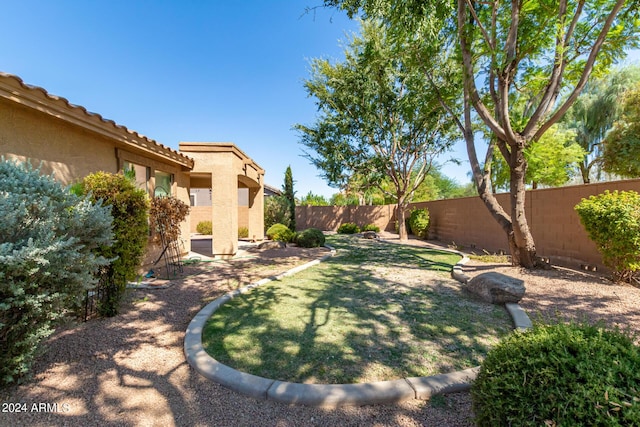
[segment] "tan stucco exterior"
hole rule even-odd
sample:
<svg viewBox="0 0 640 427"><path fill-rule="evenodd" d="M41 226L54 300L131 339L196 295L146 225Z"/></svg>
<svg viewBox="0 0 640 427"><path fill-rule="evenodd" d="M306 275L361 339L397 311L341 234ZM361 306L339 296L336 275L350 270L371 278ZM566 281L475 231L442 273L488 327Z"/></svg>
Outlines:
<svg viewBox="0 0 640 427"><path fill-rule="evenodd" d="M249 226L261 239L263 235L262 216L262 178L265 172L233 144L202 144L190 145L195 156L177 151L73 104L64 98L52 95L42 88L28 85L14 75L0 73L0 155L7 159L30 161L33 166L41 166L41 171L46 174L54 173L55 178L64 184L69 184L97 171L116 173L122 170L126 161L147 169L147 188L152 195L156 184L156 173L172 174L171 195L189 204L189 190L192 182L207 176L207 186L212 187L221 198L215 203L214 228L217 232L215 245L220 255L231 256L237 252L237 228L238 220L237 187L248 186L255 195L260 194L250 211ZM182 241L184 253L190 251L190 217L182 225ZM147 262L155 258L157 248L151 246L147 257Z"/></svg>
<svg viewBox="0 0 640 427"><path fill-rule="evenodd" d="M213 254L219 257L226 257L231 256L237 252L239 223L238 188L249 188L249 205L247 211L247 226L249 230L249 237L262 240L264 233L263 208L264 180L264 170L232 143L181 142L179 146L181 152L194 159L195 163L194 167L190 174L192 187L212 189L212 205L210 209L210 219L213 225L213 239L212 246Z"/></svg>

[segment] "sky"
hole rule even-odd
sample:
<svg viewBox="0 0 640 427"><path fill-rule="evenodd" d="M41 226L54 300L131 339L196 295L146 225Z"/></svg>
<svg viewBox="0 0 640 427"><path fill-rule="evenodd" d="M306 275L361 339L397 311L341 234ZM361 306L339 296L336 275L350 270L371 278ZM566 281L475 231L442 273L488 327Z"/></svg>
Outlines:
<svg viewBox="0 0 640 427"><path fill-rule="evenodd" d="M291 165L297 197L302 197L310 192L328 197L338 191L319 178L320 172L305 158L299 135L291 128L297 123L312 124L317 116L313 98L308 98L302 82L309 77L310 59L320 57L341 61L344 40L359 27L338 10L321 8L306 10L322 4L322 0L247 0L241 1L203 0L65 0L47 1L23 0L3 3L3 23L0 27L0 71L16 75L26 83L37 86L167 146L178 150L178 142L233 142L265 170L265 183L277 188L282 188L286 167ZM442 172L462 183L467 182L469 168L463 146L460 142L441 162L452 156L464 161L460 166L446 164Z"/></svg>

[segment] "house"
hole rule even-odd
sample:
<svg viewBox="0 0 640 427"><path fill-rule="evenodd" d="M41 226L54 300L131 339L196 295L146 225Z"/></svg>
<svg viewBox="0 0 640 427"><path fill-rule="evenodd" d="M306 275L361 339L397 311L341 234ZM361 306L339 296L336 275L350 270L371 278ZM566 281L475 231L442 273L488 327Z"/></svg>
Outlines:
<svg viewBox="0 0 640 427"><path fill-rule="evenodd" d="M116 173L125 169L134 168L138 185L153 197L171 195L190 205L190 187L206 189L213 195L209 218L214 225L213 254L220 257L231 257L237 252L238 216L239 212L238 189L247 193L247 224L251 235L261 240L264 235L263 214L263 184L264 170L232 143L212 143L208 142L180 143L180 151L175 150L79 106L71 104L67 99L50 94L45 89L26 84L17 76L0 72L0 153L4 158L30 162L35 166L41 165L42 173L51 174L63 184L71 184L94 172L101 171ZM192 220L191 214L181 226L181 239L185 253L190 250L190 233ZM145 261L154 259L154 250L152 246Z"/></svg>

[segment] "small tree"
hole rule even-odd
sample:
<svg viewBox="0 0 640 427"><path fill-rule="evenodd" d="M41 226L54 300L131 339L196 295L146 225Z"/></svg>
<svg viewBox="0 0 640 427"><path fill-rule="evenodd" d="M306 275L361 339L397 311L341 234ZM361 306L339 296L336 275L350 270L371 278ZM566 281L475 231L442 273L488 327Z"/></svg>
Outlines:
<svg viewBox="0 0 640 427"><path fill-rule="evenodd" d="M575 208L579 215L581 221L590 237L596 244L603 257L604 264L613 269L614 280L629 282L633 274L640 269L640 195L634 191L624 192L613 192L605 191L605 193L582 200Z"/></svg>
<svg viewBox="0 0 640 427"><path fill-rule="evenodd" d="M29 165L20 165L3 159L0 163L0 277L0 383L7 384L15 381L28 372L41 341L53 332L54 326L64 318L65 314L72 313L81 300L85 291L92 288L96 281L95 273L101 267L107 265L109 261L95 252L96 247L108 248L112 241L112 219L109 213L110 208L70 193L51 177L43 176Z"/></svg>
<svg viewBox="0 0 640 427"><path fill-rule="evenodd" d="M98 253L108 259L113 260L107 271L108 297L99 304L99 313L106 316L113 316L118 313L119 305L126 288L127 282L135 278L147 245L148 237L148 221L149 201L146 191L137 188L133 180L121 174L114 174L103 172L97 172L84 178L80 186L82 193L88 195L92 201L100 201L107 206L111 206L111 212L114 219L114 230L116 241L115 245L101 247Z"/></svg>
<svg viewBox="0 0 640 427"><path fill-rule="evenodd" d="M300 200L300 206L327 206L330 204L323 195L314 194L313 192L309 191L309 193Z"/></svg>
<svg viewBox="0 0 640 427"><path fill-rule="evenodd" d="M309 149L308 158L322 173L330 185L362 193L374 186L396 199L400 240L406 240L405 211L412 196L430 171L436 157L449 149L453 142L450 130L454 126L431 89L431 83L425 73L426 64L418 64L415 53L409 43L396 47L384 27L377 22L367 21L362 23L361 37L354 37L345 52L345 61L333 64L326 60L313 60L311 67L311 78L304 83L309 95L315 97L319 113L316 122L310 126L296 125L301 137L301 143ZM354 176L360 188L346 188ZM439 64L431 70L435 74L447 68ZM389 189L383 186L386 178L391 184Z"/></svg>
<svg viewBox="0 0 640 427"><path fill-rule="evenodd" d="M266 231L273 225L278 223L286 225L288 227L290 223L291 214L288 201L284 196L270 196L265 198L264 207L264 227Z"/></svg>
<svg viewBox="0 0 640 427"><path fill-rule="evenodd" d="M291 168L292 167L288 166L285 172L284 188L284 195L288 203L290 221L289 222L289 228L294 231L296 230L295 207L296 203L295 200L294 181L293 181Z"/></svg>

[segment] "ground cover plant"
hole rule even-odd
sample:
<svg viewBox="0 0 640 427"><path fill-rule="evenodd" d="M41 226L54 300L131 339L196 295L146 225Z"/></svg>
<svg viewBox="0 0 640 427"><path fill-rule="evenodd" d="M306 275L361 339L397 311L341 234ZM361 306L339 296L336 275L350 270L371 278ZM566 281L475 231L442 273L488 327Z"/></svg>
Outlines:
<svg viewBox="0 0 640 427"><path fill-rule="evenodd" d="M337 248L336 256L310 269L260 287L225 304L209 319L203 334L203 342L209 354L216 359L237 369L257 375L286 381L314 383L351 383L396 379L408 376L424 376L477 366L497 340L511 330L510 320L503 308L475 301L461 291L459 284L449 278L450 270L460 257L451 253L369 240L351 236L336 235L327 237L327 244Z"/></svg>

